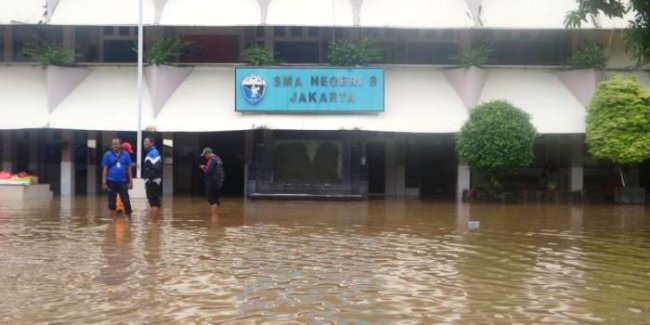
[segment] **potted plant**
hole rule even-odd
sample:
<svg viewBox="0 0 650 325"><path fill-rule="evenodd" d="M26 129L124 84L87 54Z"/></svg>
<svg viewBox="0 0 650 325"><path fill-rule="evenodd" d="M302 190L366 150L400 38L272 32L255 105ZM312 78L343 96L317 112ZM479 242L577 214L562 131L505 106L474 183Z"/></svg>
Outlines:
<svg viewBox="0 0 650 325"><path fill-rule="evenodd" d="M51 113L85 78L91 71L85 68L73 67L78 56L74 50L65 48L62 44L53 43L37 40L28 43L23 47L22 51L25 56L29 57L44 67L46 71L46 82L48 94L48 108Z"/></svg>
<svg viewBox="0 0 650 325"><path fill-rule="evenodd" d="M534 156L533 148L537 135L536 128L531 124L529 114L514 106L508 102L500 100L496 100L480 104L472 110L468 119L463 126L456 138L456 149L461 160L467 163L471 170L483 172L488 176L488 192L493 196L499 196L503 185L499 179L502 174L514 168L527 166L532 163Z"/></svg>
<svg viewBox="0 0 650 325"><path fill-rule="evenodd" d="M609 80L603 81L599 84L588 110L586 121L586 141L590 153L596 158L609 160L617 164L622 187L616 191L615 198L616 203L645 203L645 188L630 186L626 171L630 166L650 158L650 90L641 85L634 77L626 77L618 76Z"/></svg>
<svg viewBox="0 0 650 325"><path fill-rule="evenodd" d="M487 77L487 72L480 67L489 62L492 51L488 46L481 46L467 51L463 51L456 55L449 56L450 60L460 67L444 71L445 76L460 97L467 108L473 107L477 104Z"/></svg>
<svg viewBox="0 0 650 325"><path fill-rule="evenodd" d="M335 40L330 43L327 57L331 65L340 66L362 66L378 62L383 58L382 49L378 43L374 40L366 38L361 40L354 41L344 40Z"/></svg>
<svg viewBox="0 0 650 325"><path fill-rule="evenodd" d="M192 67L184 67L172 66L181 55L187 52L190 48L190 43L185 41L179 36L172 37L163 37L154 41L144 48L143 59L148 65L145 69L145 77L149 90L154 116L157 117L165 104L174 92L192 72ZM132 49L137 52L137 47Z"/></svg>
<svg viewBox="0 0 650 325"><path fill-rule="evenodd" d="M562 71L557 74L559 78L581 103L584 107L588 106L590 101L594 94L597 85L602 79L602 70L605 69L608 60L606 50L602 45L590 43L585 43L574 51L568 63L571 69L567 71Z"/></svg>
<svg viewBox="0 0 650 325"><path fill-rule="evenodd" d="M249 65L254 66L267 66L275 64L275 61L272 53L264 47L255 46L253 47L249 47L244 50L241 55L243 62Z"/></svg>

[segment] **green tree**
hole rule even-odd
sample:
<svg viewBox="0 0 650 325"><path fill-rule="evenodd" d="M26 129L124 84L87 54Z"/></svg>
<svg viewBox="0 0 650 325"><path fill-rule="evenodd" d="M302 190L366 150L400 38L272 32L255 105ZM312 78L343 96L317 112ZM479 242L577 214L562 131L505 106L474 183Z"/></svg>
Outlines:
<svg viewBox="0 0 650 325"><path fill-rule="evenodd" d="M468 120L463 126L456 139L456 149L461 159L468 163L470 168L487 173L494 178L499 174L513 168L529 166L532 162L534 157L533 148L537 134L535 127L530 123L530 115L506 101L496 100L479 105L473 109Z"/></svg>
<svg viewBox="0 0 650 325"><path fill-rule="evenodd" d="M610 160L620 165L624 165L641 162L646 159L650 158L650 90L641 85L634 77L624 77L618 76L600 83L592 99L587 116L586 135L586 142L592 155L597 158ZM625 185L625 178L623 170L619 168L624 185Z"/></svg>
<svg viewBox="0 0 650 325"><path fill-rule="evenodd" d="M621 18L631 10L635 12L634 19L630 21L626 34L626 49L641 63L645 62L650 59L650 1L646 0L629 0L627 7L624 0L576 0L579 4L578 9L568 12L565 18L565 26L572 28L578 28L590 18L596 16L601 13L610 18L616 17Z"/></svg>

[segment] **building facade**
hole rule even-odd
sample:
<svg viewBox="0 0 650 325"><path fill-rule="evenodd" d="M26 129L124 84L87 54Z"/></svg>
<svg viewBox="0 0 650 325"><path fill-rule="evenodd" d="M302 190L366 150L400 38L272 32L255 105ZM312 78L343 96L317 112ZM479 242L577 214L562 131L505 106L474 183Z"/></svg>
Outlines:
<svg viewBox="0 0 650 325"><path fill-rule="evenodd" d="M580 29L564 29L564 14L576 6L575 0L403 0L248 0L226 1L202 0L144 1L145 48L163 37L180 37L192 46L170 66L146 66L143 96L142 128L157 139L165 160L165 193L201 192L202 186L198 154L203 146L211 146L223 157L228 177L225 193L255 197L322 197L365 198L372 195L458 198L464 189L485 182L480 173L471 172L454 151L454 137L476 104L502 98L527 111L541 136L535 148L536 160L532 166L511 171L504 179L511 187L528 191L543 188L550 180L564 193L585 193L596 200L611 195L610 182L615 173L613 165L590 158L584 142L586 108L599 80L613 74L631 74L650 86L650 72L625 52L623 33L626 21L594 17ZM133 49L137 41L138 2L134 0L101 1L97 0L0 0L0 122L2 170L32 172L62 195L96 193L99 187L99 158L115 135L135 143L138 120L137 54ZM274 111L241 110L237 103L246 75L237 76L243 50L256 45L270 50L281 65L267 68L281 70L287 78L295 77L296 69L313 76L318 69L334 69L327 63L328 45L335 40L354 40L372 38L381 45L383 59L369 67L382 70L381 93L356 92L355 102L382 96L380 110L361 111L349 105L335 112L329 89L322 105L326 111L305 108L294 112L277 105ZM26 44L43 40L76 51L76 65L41 67L23 52ZM608 61L605 71L571 68L570 57L583 44L601 44L607 49ZM460 68L452 57L481 45L492 50L488 63L480 67ZM647 162L633 168L631 182L649 188L650 168ZM265 80L271 91L274 79ZM284 87L298 87L293 81ZM320 92L312 100L321 101Z"/></svg>

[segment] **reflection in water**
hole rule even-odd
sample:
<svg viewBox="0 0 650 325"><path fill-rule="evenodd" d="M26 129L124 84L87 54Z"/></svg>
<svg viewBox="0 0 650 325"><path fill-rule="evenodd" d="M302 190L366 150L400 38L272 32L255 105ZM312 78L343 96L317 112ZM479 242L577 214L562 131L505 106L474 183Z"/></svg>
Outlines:
<svg viewBox="0 0 650 325"><path fill-rule="evenodd" d="M153 323L294 321L300 323L581 323L643 323L650 319L650 216L645 207L601 206L455 204L412 200L372 200L364 202L247 201L240 199L226 199L216 220L210 218L203 198L166 198L160 220L149 220L145 205L137 209L133 219L106 219L105 200L91 197L27 203L0 202L0 323L51 323L142 322ZM481 230L469 232L466 223L471 220L481 221Z"/></svg>

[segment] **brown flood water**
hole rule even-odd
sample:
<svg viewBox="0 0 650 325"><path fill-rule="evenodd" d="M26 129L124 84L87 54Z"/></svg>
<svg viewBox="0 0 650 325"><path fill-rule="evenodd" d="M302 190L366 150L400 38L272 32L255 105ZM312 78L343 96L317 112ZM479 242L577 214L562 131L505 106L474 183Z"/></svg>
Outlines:
<svg viewBox="0 0 650 325"><path fill-rule="evenodd" d="M650 324L650 209L640 206L501 205L469 205L411 200L373 200L366 202L246 201L240 198L225 199L218 222L209 219L204 199L185 197L164 199L163 218L155 223L146 216L143 202L136 203L132 221L107 219L105 198L82 197L21 203L0 201L0 324L65 323L221 323L253 324L262 323L422 324L443 323L563 323ZM479 231L468 231L468 220L480 220Z"/></svg>

